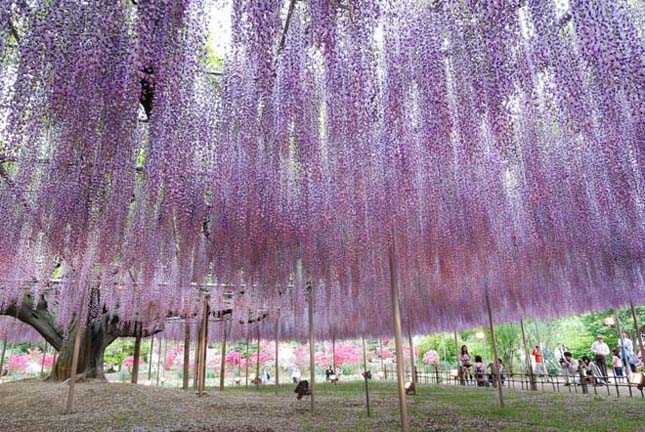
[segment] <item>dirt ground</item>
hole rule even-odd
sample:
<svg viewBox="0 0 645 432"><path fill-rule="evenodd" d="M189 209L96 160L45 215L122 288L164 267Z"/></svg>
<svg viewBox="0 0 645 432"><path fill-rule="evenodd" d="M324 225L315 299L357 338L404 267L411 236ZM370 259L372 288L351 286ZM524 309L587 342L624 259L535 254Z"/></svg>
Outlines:
<svg viewBox="0 0 645 432"><path fill-rule="evenodd" d="M14 432L64 431L129 431L133 432L226 431L268 432L273 431L398 431L398 402L394 383L374 383L371 387L372 418L367 418L362 383L319 386L316 399L316 415L309 414L309 400L296 401L292 386L281 386L277 396L271 386L259 390L228 387L223 393L213 389L204 397L198 398L193 391L185 392L178 389L94 381L78 384L74 415L64 415L68 385L31 380L0 384L0 430ZM512 390L507 393L508 408L498 408L494 392L483 392L462 388L436 387L420 388L419 394L408 399L412 431L502 430L513 431L585 430L598 425L598 419L606 419L608 426L593 430L645 430L645 401L602 400L550 394L531 394Z"/></svg>

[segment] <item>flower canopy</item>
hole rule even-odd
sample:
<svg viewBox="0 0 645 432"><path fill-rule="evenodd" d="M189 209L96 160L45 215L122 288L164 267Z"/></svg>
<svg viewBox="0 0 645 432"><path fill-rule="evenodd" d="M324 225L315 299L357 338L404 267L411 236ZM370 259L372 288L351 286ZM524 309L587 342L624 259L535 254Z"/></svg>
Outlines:
<svg viewBox="0 0 645 432"><path fill-rule="evenodd" d="M644 46L634 1L528 1L310 0L235 0L231 2L231 41L219 72L208 59L206 19L213 4L206 0L66 1L0 1L0 310L28 293L45 294L58 308L61 323L69 323L74 312L103 308L127 320L160 321L166 317L198 314L202 304L196 293L208 286L213 311L227 294L236 322L247 322L250 311L280 311L280 338L305 337L305 281L313 286L318 337L391 334L388 252L392 247L398 264L403 316L413 333L482 324L487 292L498 320L557 315L641 301L645 298L644 118ZM263 338L273 333L273 322L262 326Z"/></svg>

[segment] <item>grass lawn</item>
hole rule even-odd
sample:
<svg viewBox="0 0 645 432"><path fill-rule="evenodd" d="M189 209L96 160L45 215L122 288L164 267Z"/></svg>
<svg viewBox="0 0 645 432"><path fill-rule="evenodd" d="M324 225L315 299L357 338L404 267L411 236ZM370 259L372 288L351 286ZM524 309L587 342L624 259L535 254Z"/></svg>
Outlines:
<svg viewBox="0 0 645 432"><path fill-rule="evenodd" d="M292 385L282 385L276 395L274 386L246 389L242 386L227 388L223 393L211 388L205 397L197 398L194 393L173 389L98 382L81 383L77 386L78 394L75 414L63 415L67 386L27 380L0 385L0 426L6 431L201 431L247 431L251 432L290 431L396 431L399 425L398 402L394 382L370 381L372 417L367 419L364 403L364 386L362 382L347 382L336 386L324 383L316 385L316 415L309 414L309 400L296 401ZM433 387L420 385L416 396L410 396L408 402L412 431L492 431L546 431L555 430L578 431L645 431L645 399L610 399L606 397L565 393L506 391L506 408L498 408L495 390L457 387Z"/></svg>

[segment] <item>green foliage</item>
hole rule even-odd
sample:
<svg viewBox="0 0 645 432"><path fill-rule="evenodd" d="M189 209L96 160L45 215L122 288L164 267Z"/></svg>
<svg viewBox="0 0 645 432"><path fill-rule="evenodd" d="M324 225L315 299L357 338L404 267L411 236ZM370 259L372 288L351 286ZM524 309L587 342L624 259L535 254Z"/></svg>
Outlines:
<svg viewBox="0 0 645 432"><path fill-rule="evenodd" d="M126 340L117 340L106 348L104 358L105 363L110 364L117 366L121 366L126 357L128 357L130 348L131 343Z"/></svg>
<svg viewBox="0 0 645 432"><path fill-rule="evenodd" d="M433 350L437 352L442 362L447 361L449 365L454 366L457 364L457 347L455 347L454 337L454 333L438 333L440 334L435 334L423 336L418 344L419 360L420 362L426 352ZM460 347L467 342L458 335L458 347ZM466 333L474 335L474 332L471 331Z"/></svg>
<svg viewBox="0 0 645 432"><path fill-rule="evenodd" d="M520 355L522 348L522 338L520 325L515 323L498 325L495 329L498 346L498 354L504 364L508 370L515 370L521 364Z"/></svg>
<svg viewBox="0 0 645 432"><path fill-rule="evenodd" d="M591 355L591 345L596 339L596 334L602 334L610 348L618 347L618 328L605 325L604 320L609 317L614 318L614 309L608 309L603 311L583 314L552 320L533 320L524 322L527 344L529 352L538 343L544 347L543 354L548 369L555 373L558 369L558 360L555 355L556 347L560 344L565 344L572 353L573 357L578 359L584 355ZM524 359L521 328L519 323L500 324L495 327L498 345L498 353L507 368L517 371L523 369ZM448 364L441 367L455 367L457 360L453 333L438 333L422 337L418 343L420 360L427 351L434 350L438 352L441 359L444 360L444 350ZM482 328L475 328L458 333L458 347L464 344L468 346L471 356L482 355L485 362L493 360L493 354L490 331L483 329L484 337L483 341L475 336ZM630 308L620 309L618 314L622 331L626 329L636 347L637 339ZM642 326L645 321L645 307L639 306L635 308L638 320Z"/></svg>
<svg viewBox="0 0 645 432"><path fill-rule="evenodd" d="M118 339L106 348L104 358L105 363L117 366L122 366L124 360L129 356L134 355L134 346L135 344L134 339ZM150 338L141 340L140 357L147 362L150 354ZM156 339L155 344L159 342Z"/></svg>

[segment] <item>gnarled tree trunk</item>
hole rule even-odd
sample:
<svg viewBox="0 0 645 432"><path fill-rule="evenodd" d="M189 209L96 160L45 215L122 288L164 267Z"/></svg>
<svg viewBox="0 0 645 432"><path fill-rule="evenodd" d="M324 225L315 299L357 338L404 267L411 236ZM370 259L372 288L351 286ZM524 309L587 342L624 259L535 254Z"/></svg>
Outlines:
<svg viewBox="0 0 645 432"><path fill-rule="evenodd" d="M54 315L45 298L41 297L35 306L31 295L26 295L21 304L14 304L0 311L0 314L12 316L32 327L41 334L44 338L58 353L57 359L47 379L51 381L64 381L70 378L71 372L75 337L77 329L77 323L72 324L66 337L64 330L56 324ZM105 349L118 337L130 337L134 335L135 326L130 323L121 324L116 316L110 316L106 313L99 313L95 319L90 321L82 331L77 370L76 372L78 379L90 378L105 379L103 361ZM146 337L163 330L163 325L143 332L142 336Z"/></svg>
<svg viewBox="0 0 645 432"><path fill-rule="evenodd" d="M81 330L80 346L77 370L77 376L79 379L88 378L105 379L104 370L104 356L105 348L117 338L111 328L112 323L108 322L107 317L102 317L102 319L91 322L87 327ZM58 358L48 378L46 379L53 381L63 381L68 379L71 375L72 361L75 335L78 330L75 323L59 352Z"/></svg>

